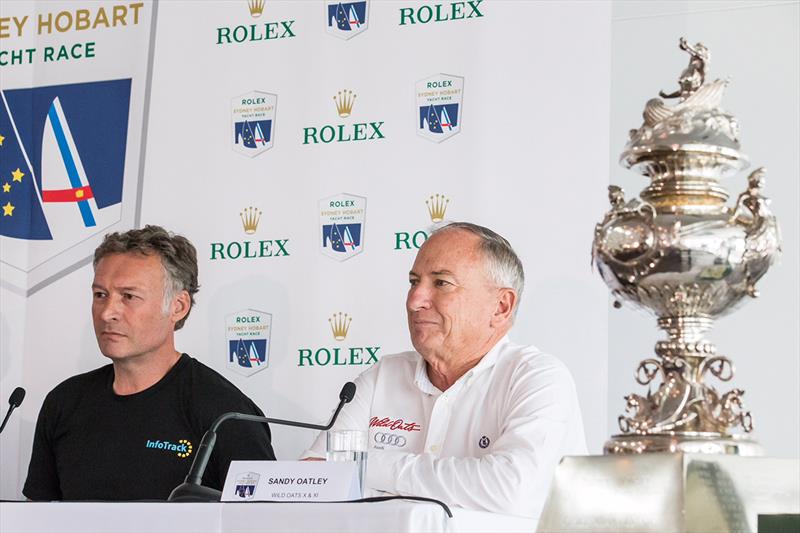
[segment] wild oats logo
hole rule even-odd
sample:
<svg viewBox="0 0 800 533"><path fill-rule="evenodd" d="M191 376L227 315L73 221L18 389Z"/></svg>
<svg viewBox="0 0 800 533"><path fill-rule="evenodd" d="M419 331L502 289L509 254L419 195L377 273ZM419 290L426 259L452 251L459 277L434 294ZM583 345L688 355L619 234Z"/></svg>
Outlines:
<svg viewBox="0 0 800 533"><path fill-rule="evenodd" d="M416 111L418 122L417 133L424 138L436 142L440 142L449 138L458 133L461 128L462 102L464 78L442 74L438 74L422 80L416 83L417 106Z"/></svg>
<svg viewBox="0 0 800 533"><path fill-rule="evenodd" d="M277 95L258 91L253 91L232 99L231 103L232 111L232 146L233 150L243 155L254 157L259 155L273 146Z"/></svg>
<svg viewBox="0 0 800 533"><path fill-rule="evenodd" d="M332 0L326 0L325 5L327 16L327 33L346 40L359 34L367 29L368 21L368 1L364 0L356 1L344 2Z"/></svg>
<svg viewBox="0 0 800 533"><path fill-rule="evenodd" d="M262 15L264 8L265 0L247 0L248 7L250 14L253 18L258 18Z"/></svg>
<svg viewBox="0 0 800 533"><path fill-rule="evenodd" d="M271 314L251 309L247 309L230 314L226 317L227 365L230 370L248 377L268 367L272 318Z"/></svg>
<svg viewBox="0 0 800 533"><path fill-rule="evenodd" d="M38 36L48 36L83 31L135 26L145 19L143 2L129 3L37 13L30 12L38 7L35 2L19 3L11 8L29 8L28 14L19 13L9 16L0 17L0 39L26 38L26 42L39 42ZM77 43L73 42L37 48L21 48L0 51L0 66L31 64L39 60L45 63L63 61L71 61L95 57L96 41Z"/></svg>
<svg viewBox="0 0 800 533"><path fill-rule="evenodd" d="M298 367L329 366L361 366L377 363L379 347L375 346L358 347L354 346L344 347L335 345L330 347L310 348L298 348ZM334 340L340 343L346 340L353 320L349 314L341 312L336 312L327 320Z"/></svg>
<svg viewBox="0 0 800 533"><path fill-rule="evenodd" d="M210 246L210 260L225 260L256 259L289 256L289 251L287 247L289 238L285 239L249 240L222 242L212 242ZM242 229L245 235L253 235L257 232L262 215L262 210L251 206L243 209L239 214Z"/></svg>
<svg viewBox="0 0 800 533"><path fill-rule="evenodd" d="M303 127L304 135L303 145L322 143L326 144L334 142L369 141L383 139L384 135L381 131L384 121L364 122L332 124L320 126ZM357 96L352 90L345 89L332 96L337 115L342 118L348 118L352 114Z"/></svg>
<svg viewBox="0 0 800 533"><path fill-rule="evenodd" d="M349 194L344 193L323 199L319 201L320 214L321 250L323 254L338 261L344 261L362 252L364 245L366 198Z"/></svg>
<svg viewBox="0 0 800 533"><path fill-rule="evenodd" d="M395 232L395 241L394 250L400 250L419 249L423 243L427 240L429 233L444 221L450 201L450 199L443 194L437 193L429 197L425 202L431 223L428 230L405 231Z"/></svg>
<svg viewBox="0 0 800 533"><path fill-rule="evenodd" d="M179 458L185 458L190 456L193 451L192 443L186 439L180 439L177 444L169 441L153 440L148 439L147 438L145 448L163 450L169 452L175 452Z"/></svg>
<svg viewBox="0 0 800 533"><path fill-rule="evenodd" d="M241 25L230 27L225 26L216 28L217 32L217 36L216 45L222 45L235 43L239 44L247 42L268 41L279 39L291 38L296 36L292 28L295 20L287 20L283 21L276 21L259 24ZM265 0L246 0L247 6L250 14L252 18L260 18L263 13L265 5Z"/></svg>
<svg viewBox="0 0 800 533"><path fill-rule="evenodd" d="M479 7L483 0L473 0L429 5L424 5L417 7L406 7L400 9L400 26L406 25L425 24L432 22L442 22L460 20L474 18L480 18L484 16Z"/></svg>

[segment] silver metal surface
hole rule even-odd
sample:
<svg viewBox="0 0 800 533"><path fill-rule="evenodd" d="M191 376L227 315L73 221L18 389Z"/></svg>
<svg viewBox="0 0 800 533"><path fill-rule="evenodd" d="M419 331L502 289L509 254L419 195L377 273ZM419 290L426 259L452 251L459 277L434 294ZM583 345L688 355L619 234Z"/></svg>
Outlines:
<svg viewBox="0 0 800 533"><path fill-rule="evenodd" d="M648 387L647 393L626 395L626 413L618 418L622 435L616 435L605 446L606 453L638 453L650 451L685 451L750 455L761 453L757 443L731 435L734 428L752 431L752 416L744 408L741 388L721 393L706 380L731 381L735 370L730 358L717 354L715 346L704 337L716 318L733 311L746 297L757 297L756 284L780 254L780 237L777 223L762 192L766 170L761 167L749 175L747 190L740 194L733 207L727 207L728 193L720 182L750 165L740 151L737 120L719 107L728 80L705 81L710 52L701 43L691 46L682 38L679 47L690 54L689 64L679 78L679 88L671 94L659 93L663 99L678 98L676 105L668 105L660 98L652 99L645 105L643 126L630 132L630 140L621 156L621 163L651 179L639 196L627 201L621 188L609 186L610 209L596 227L592 252L593 262L612 292L617 308L624 302L652 312L669 338L656 343L656 357L643 360L637 368L636 381Z"/></svg>
<svg viewBox="0 0 800 533"><path fill-rule="evenodd" d="M674 453L649 453L640 455L620 456L565 457L558 468L537 531L558 533L603 532L627 533L698 532L757 532L758 514L800 513L800 461L793 459Z"/></svg>

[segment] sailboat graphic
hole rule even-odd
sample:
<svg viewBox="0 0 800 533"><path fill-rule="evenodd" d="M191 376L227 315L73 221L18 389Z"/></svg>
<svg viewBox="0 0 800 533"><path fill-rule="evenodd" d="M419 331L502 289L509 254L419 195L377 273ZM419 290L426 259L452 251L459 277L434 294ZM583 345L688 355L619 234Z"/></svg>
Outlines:
<svg viewBox="0 0 800 533"><path fill-rule="evenodd" d="M120 204L109 206L102 210L98 209L94 193L86 173L59 98L55 97L49 108L42 136L41 185L41 196L42 206L54 239L68 238L83 234L97 226L103 227L119 218L121 208Z"/></svg>

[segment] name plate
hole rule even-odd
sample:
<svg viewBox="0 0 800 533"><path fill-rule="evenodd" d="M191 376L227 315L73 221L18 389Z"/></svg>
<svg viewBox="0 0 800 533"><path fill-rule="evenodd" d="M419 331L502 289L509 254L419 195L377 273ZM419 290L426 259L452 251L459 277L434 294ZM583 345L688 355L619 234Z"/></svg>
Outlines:
<svg viewBox="0 0 800 533"><path fill-rule="evenodd" d="M299 461L231 461L220 501L232 502L253 501L341 501L361 498L355 462Z"/></svg>

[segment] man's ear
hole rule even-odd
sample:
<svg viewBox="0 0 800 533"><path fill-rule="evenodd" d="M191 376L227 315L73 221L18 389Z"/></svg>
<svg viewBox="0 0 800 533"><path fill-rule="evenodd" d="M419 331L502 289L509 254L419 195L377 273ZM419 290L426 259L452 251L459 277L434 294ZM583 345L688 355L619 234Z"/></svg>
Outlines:
<svg viewBox="0 0 800 533"><path fill-rule="evenodd" d="M500 325L509 322L513 319L514 311L518 298L516 292L510 288L503 288L498 289L499 293L495 311L492 317L492 325Z"/></svg>
<svg viewBox="0 0 800 533"><path fill-rule="evenodd" d="M176 323L186 317L190 310L191 304L191 299L188 291L182 290L172 299L170 310L170 317L173 323Z"/></svg>

